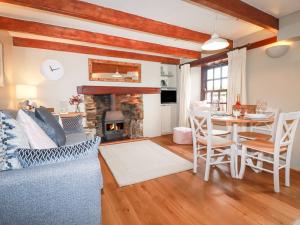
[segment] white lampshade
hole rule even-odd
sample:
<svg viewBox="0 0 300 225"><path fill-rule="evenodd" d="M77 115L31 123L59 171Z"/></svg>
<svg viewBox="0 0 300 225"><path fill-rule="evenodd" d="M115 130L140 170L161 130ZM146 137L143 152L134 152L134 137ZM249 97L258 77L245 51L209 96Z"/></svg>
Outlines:
<svg viewBox="0 0 300 225"><path fill-rule="evenodd" d="M218 34L214 33L209 40L204 43L201 48L206 51L211 51L223 49L229 46L229 42L226 39L220 38Z"/></svg>
<svg viewBox="0 0 300 225"><path fill-rule="evenodd" d="M286 54L289 49L289 45L285 44L282 44L278 45L272 46L266 49L266 53L269 57L273 58L277 58L281 57Z"/></svg>
<svg viewBox="0 0 300 225"><path fill-rule="evenodd" d="M19 99L23 99L27 100L32 99L36 99L37 97L37 88L35 86L27 85L16 85L16 98Z"/></svg>

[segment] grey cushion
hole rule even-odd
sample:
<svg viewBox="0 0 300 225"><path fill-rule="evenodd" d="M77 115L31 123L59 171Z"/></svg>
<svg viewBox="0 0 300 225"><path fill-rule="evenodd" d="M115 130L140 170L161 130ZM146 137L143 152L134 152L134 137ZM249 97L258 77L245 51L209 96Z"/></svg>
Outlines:
<svg viewBox="0 0 300 225"><path fill-rule="evenodd" d="M54 129L46 123L40 119L35 116L35 112L24 110L23 110L26 114L30 116L39 126L49 137L50 138L57 144L56 141L56 136L55 131L56 133L55 129Z"/></svg>
<svg viewBox="0 0 300 225"><path fill-rule="evenodd" d="M76 133L83 133L84 131L84 129L82 123L82 116L80 115L78 115L73 117L67 118L62 118L62 122L63 128L66 134L66 135Z"/></svg>
<svg viewBox="0 0 300 225"><path fill-rule="evenodd" d="M70 134L67 134L66 137L66 145L71 145L75 144L88 140L87 137L88 136L84 133L74 133Z"/></svg>
<svg viewBox="0 0 300 225"><path fill-rule="evenodd" d="M39 119L41 120L49 126L52 130L48 135L58 146L62 146L65 145L66 141L66 136L63 129L53 115L44 107L40 107L35 110L35 116Z"/></svg>
<svg viewBox="0 0 300 225"><path fill-rule="evenodd" d="M3 170L20 169L21 167L20 163L17 157L16 156L15 151L19 148L29 148L29 144L26 135L17 122L17 121L7 114L0 111L0 140L1 138L0 147L0 171Z"/></svg>
<svg viewBox="0 0 300 225"><path fill-rule="evenodd" d="M54 163L70 161L87 157L89 155L94 153L98 151L98 147L100 143L100 138L96 137L95 139L83 142L73 145L64 146L56 148L44 149L29 149L21 148L17 150L18 158L24 168L28 167L51 164Z"/></svg>

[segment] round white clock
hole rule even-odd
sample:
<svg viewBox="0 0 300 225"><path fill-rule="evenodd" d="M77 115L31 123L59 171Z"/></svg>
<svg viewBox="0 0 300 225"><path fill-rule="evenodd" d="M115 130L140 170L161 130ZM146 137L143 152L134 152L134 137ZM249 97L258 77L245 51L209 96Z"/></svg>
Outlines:
<svg viewBox="0 0 300 225"><path fill-rule="evenodd" d="M49 60L45 60L41 65L41 72L43 76L50 80L57 80L61 78L64 74L64 69L61 63L56 60L48 59Z"/></svg>

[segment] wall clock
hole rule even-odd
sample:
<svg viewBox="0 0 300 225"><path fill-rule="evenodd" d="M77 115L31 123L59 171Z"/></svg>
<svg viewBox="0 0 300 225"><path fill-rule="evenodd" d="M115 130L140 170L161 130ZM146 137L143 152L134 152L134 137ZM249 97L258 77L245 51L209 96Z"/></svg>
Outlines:
<svg viewBox="0 0 300 225"><path fill-rule="evenodd" d="M62 65L59 61L50 59L43 61L41 65L41 72L43 76L50 80L59 80L64 74L64 69Z"/></svg>

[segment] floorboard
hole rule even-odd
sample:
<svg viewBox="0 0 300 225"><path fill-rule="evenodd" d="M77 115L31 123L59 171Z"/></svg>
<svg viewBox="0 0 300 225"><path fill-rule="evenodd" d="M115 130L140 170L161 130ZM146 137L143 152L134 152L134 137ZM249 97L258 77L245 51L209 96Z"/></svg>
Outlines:
<svg viewBox="0 0 300 225"><path fill-rule="evenodd" d="M300 217L300 172L294 171L291 172L291 187L288 188L281 185L281 193L278 194L273 192L272 174L263 173L257 174L250 170L246 170L245 176L243 180L236 180L231 178L228 166L215 167L211 170L210 179L207 183L203 181L204 171L204 162L199 160L199 166L197 174L193 174L192 171L187 171L120 188L119 188L103 158L99 155L104 181L104 191L102 195L102 203L103 225L206 225L211 224L222 225L226 224L230 225L265 224L291 224ZM175 153L189 160L192 160L192 145L177 145L172 142L172 136L167 135L151 139L153 141ZM283 184L283 174L281 174L281 184Z"/></svg>

